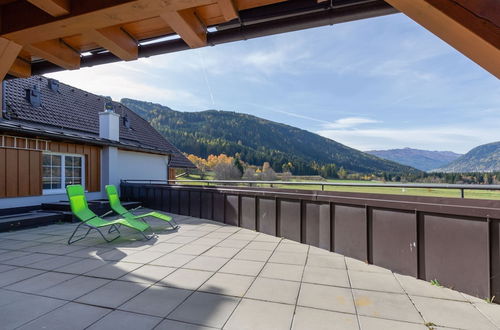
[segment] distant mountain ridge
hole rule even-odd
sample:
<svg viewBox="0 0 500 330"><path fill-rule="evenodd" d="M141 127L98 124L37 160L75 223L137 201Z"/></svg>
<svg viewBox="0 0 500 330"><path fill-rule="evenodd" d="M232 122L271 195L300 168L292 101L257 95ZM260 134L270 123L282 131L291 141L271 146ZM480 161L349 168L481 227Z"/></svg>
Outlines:
<svg viewBox="0 0 500 330"><path fill-rule="evenodd" d="M434 172L487 172L500 171L500 141L477 146L465 154L449 164L443 167L435 169Z"/></svg>
<svg viewBox="0 0 500 330"><path fill-rule="evenodd" d="M463 155L448 151L432 151L408 148L404 148L400 149L380 150L365 151L368 153L384 159L390 160L395 162L413 167L425 171L429 171L447 165L458 158Z"/></svg>
<svg viewBox="0 0 500 330"><path fill-rule="evenodd" d="M206 157L211 154L217 154L224 153L232 156L238 153L243 161L255 165L260 165L267 160L275 170L282 171L282 165L290 162L293 166L292 173L297 174L318 174L318 168L322 166L339 169L343 167L347 171L362 173L379 173L383 172L398 173L421 173L416 169L367 154L316 134L294 127L274 122L250 115L235 112L211 110L196 112L180 112L159 104L128 99L121 99L123 104L150 122L157 130L182 151L202 157Z"/></svg>

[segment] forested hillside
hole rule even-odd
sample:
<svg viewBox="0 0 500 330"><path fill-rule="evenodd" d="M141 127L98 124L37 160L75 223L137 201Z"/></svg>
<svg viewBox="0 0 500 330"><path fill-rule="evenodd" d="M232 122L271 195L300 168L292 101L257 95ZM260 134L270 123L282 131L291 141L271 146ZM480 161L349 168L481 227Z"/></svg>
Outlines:
<svg viewBox="0 0 500 330"><path fill-rule="evenodd" d="M438 172L487 172L500 171L500 142L495 142L493 143L485 144L474 148L465 154L446 166L435 170Z"/></svg>
<svg viewBox="0 0 500 330"><path fill-rule="evenodd" d="M310 132L297 128L241 113L211 110L198 112L180 112L158 104L122 98L121 102L147 120L162 134L182 151L191 154L206 158L210 154L218 155L222 153L229 155L239 154L240 159L250 164L260 165L267 160L276 171L289 170L295 174L319 174L333 178L341 167L350 172L367 173L379 173L383 172L400 173L419 173L416 169L370 155Z"/></svg>

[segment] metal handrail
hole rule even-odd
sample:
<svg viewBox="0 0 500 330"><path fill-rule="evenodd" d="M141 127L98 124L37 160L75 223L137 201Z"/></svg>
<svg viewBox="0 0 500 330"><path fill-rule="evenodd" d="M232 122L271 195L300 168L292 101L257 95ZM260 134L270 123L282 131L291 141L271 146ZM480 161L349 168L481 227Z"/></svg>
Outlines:
<svg viewBox="0 0 500 330"><path fill-rule="evenodd" d="M321 186L321 190L324 191L325 186L352 187L378 187L401 188L413 188L436 189L451 189L460 190L462 199L464 196L464 190L485 190L487 191L500 190L500 185L480 184L444 184L398 183L343 183L321 182L311 182L283 181L239 180L121 180L125 183L138 183L159 184L206 183L207 185L228 184L234 184L238 185L245 184L249 186L261 184L269 184L271 188L275 185L298 185Z"/></svg>

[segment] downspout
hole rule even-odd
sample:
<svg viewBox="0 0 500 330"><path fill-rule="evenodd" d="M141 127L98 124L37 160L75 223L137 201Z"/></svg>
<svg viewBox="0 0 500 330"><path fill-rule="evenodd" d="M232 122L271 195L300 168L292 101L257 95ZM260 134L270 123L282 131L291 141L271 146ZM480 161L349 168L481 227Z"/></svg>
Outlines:
<svg viewBox="0 0 500 330"><path fill-rule="evenodd" d="M10 119L8 114L7 111L6 99L5 92L6 81L4 80L2 81L1 92L1 103L2 115L1 119Z"/></svg>

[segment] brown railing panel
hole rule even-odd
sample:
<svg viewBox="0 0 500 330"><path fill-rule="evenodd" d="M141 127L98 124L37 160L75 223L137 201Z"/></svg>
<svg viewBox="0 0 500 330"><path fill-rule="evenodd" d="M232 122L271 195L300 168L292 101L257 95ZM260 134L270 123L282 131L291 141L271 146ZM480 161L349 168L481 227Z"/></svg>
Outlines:
<svg viewBox="0 0 500 330"><path fill-rule="evenodd" d="M258 198L258 220L257 218L258 224L258 231L275 236L277 235L277 223L276 204L276 200L274 199Z"/></svg>
<svg viewBox="0 0 500 330"><path fill-rule="evenodd" d="M214 194L213 192L213 213L214 219L215 221L224 222L225 214L225 196L224 194L215 192Z"/></svg>
<svg viewBox="0 0 500 330"><path fill-rule="evenodd" d="M191 193L190 191L190 196L189 200L190 202L189 215L195 217L201 217L201 192L197 191L192 191Z"/></svg>
<svg viewBox="0 0 500 330"><path fill-rule="evenodd" d="M491 274L490 278L491 280L491 297L500 297L500 222L496 221L490 221L490 236L491 252L490 250Z"/></svg>
<svg viewBox="0 0 500 330"><path fill-rule="evenodd" d="M201 195L201 217L207 219L213 219L213 206L212 193L208 192L202 192Z"/></svg>
<svg viewBox="0 0 500 330"><path fill-rule="evenodd" d="M240 223L241 227L253 230L257 230L256 219L256 198L248 196L241 196L241 216Z"/></svg>
<svg viewBox="0 0 500 330"><path fill-rule="evenodd" d="M489 243L488 222L484 220L448 217L432 215L424 215L424 236L425 280L430 281L436 279L442 285L455 288L475 296L486 297L490 293L489 254Z"/></svg>
<svg viewBox="0 0 500 330"><path fill-rule="evenodd" d="M371 214L370 221L372 249L371 250L371 260L373 264L393 270L401 274L410 275L416 277L418 276L417 233L417 219L414 212L395 212L392 210L371 209Z"/></svg>
<svg viewBox="0 0 500 330"><path fill-rule="evenodd" d="M190 191L186 190L182 190L181 192L180 190L179 203L179 213L182 215L189 215L189 207Z"/></svg>
<svg viewBox="0 0 500 330"><path fill-rule="evenodd" d="M225 213L225 223L236 226L240 225L239 224L239 196L237 195L228 195L226 196Z"/></svg>
<svg viewBox="0 0 500 330"><path fill-rule="evenodd" d="M180 210L179 205L180 197L179 199L180 194L179 190L172 190L170 191L171 203L171 212L176 214L180 214Z"/></svg>
<svg viewBox="0 0 500 330"><path fill-rule="evenodd" d="M443 285L483 298L500 297L500 201L462 199L321 191L240 187L212 187L133 183L122 183L121 191L123 199L141 201L143 205L169 211L175 214L183 214L210 219L317 246L351 257L388 268L396 272L415 276L428 281L436 279Z"/></svg>
<svg viewBox="0 0 500 330"><path fill-rule="evenodd" d="M364 261L368 261L367 240L367 226L366 211L365 207L357 207L341 205L335 205L334 210L334 236L333 240L334 246L334 251L341 254Z"/></svg>
<svg viewBox="0 0 500 330"><path fill-rule="evenodd" d="M302 230L301 221L301 205L300 201L286 200L279 200L279 218L278 222L279 234L282 237L299 242L301 242L301 234Z"/></svg>

